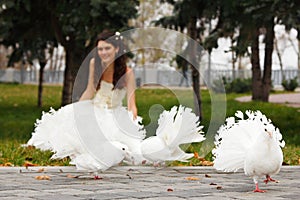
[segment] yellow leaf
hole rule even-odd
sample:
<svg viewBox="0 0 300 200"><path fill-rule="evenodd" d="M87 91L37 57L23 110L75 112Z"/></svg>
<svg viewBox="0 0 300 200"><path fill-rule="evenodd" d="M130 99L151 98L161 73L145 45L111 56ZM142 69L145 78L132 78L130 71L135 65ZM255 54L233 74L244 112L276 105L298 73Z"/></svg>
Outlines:
<svg viewBox="0 0 300 200"><path fill-rule="evenodd" d="M213 166L213 162L207 161L203 161L202 164L204 166Z"/></svg>
<svg viewBox="0 0 300 200"><path fill-rule="evenodd" d="M40 175L42 176L36 176L35 179L40 180L50 180L50 176L44 175Z"/></svg>
<svg viewBox="0 0 300 200"><path fill-rule="evenodd" d="M5 166L13 166L13 164L9 162L8 162L3 165Z"/></svg>
<svg viewBox="0 0 300 200"><path fill-rule="evenodd" d="M186 180L194 181L199 180L201 180L199 178L195 177L187 177Z"/></svg>

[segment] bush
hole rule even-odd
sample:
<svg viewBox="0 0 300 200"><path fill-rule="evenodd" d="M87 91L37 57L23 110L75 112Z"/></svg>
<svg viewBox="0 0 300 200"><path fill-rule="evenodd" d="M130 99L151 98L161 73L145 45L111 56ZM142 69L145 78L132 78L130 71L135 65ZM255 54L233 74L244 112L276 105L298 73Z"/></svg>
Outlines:
<svg viewBox="0 0 300 200"><path fill-rule="evenodd" d="M252 79L242 79L239 78L235 79L230 83L229 90L228 92L243 93L249 92L251 91Z"/></svg>
<svg viewBox="0 0 300 200"><path fill-rule="evenodd" d="M252 82L251 78L245 79L238 78L231 81L229 78L223 77L221 78L223 79L215 80L213 83L212 89L216 92L220 93L221 92L233 93L245 93L251 91L251 88ZM223 88L223 87L225 87L225 92Z"/></svg>
<svg viewBox="0 0 300 200"><path fill-rule="evenodd" d="M282 85L286 91L294 91L298 86L297 77L294 78L289 80L284 79L282 82Z"/></svg>

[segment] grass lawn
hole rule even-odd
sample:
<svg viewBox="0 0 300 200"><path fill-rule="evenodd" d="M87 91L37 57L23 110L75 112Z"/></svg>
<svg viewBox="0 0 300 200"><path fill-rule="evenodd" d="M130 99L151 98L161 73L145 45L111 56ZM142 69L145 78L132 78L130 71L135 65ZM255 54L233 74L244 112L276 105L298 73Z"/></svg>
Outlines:
<svg viewBox="0 0 300 200"><path fill-rule="evenodd" d="M43 99L43 108L37 108L37 85L0 84L0 165L8 165L20 166L25 164L32 163L39 165L68 165L68 159L60 160L50 160L51 152L43 152L33 148L25 148L20 145L24 143L31 137L36 119L40 117L42 111L48 111L51 106L55 109L60 107L62 86L44 86ZM295 165L299 164L300 152L300 113L297 108L292 108L277 104L257 102L249 102L243 103L233 100L242 94L228 94L226 97L226 116L231 116L238 110L244 111L249 109L256 110L261 110L269 118L273 121L274 125L280 129L287 146L283 149L284 153L284 161L286 164ZM157 126L157 120L159 115L163 109L170 109L172 106L180 104L193 108L193 94L191 90L146 89L137 89L136 96L139 115L143 118L143 122L147 131L147 135L153 135ZM204 127L205 134L209 128L214 123L211 119L212 106L211 94L206 90L201 90L203 118L201 123ZM211 153L205 152L205 160L197 158L193 158L190 163L182 163L174 162L170 165L202 165L206 159L211 162ZM186 147L186 151L193 152L198 152L201 148L201 144L194 144ZM215 100L217 103L219 97L214 95ZM220 99L224 98L220 95Z"/></svg>

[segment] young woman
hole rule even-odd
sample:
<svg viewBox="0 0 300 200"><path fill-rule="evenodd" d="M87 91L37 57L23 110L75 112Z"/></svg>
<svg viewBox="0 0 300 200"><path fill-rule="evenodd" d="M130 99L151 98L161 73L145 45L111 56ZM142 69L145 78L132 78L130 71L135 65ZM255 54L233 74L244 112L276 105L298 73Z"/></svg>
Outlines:
<svg viewBox="0 0 300 200"><path fill-rule="evenodd" d="M181 150L180 145L195 142L200 142L204 140L204 136L200 134L202 128L199 124L198 117L190 111L193 110L175 106L169 111L164 111L160 116L155 136L145 139L145 131L141 123L141 119L137 114L137 110L135 100L135 82L134 75L131 69L126 66L126 57L124 54L124 45L119 34L114 34L107 32L103 32L99 37L96 44L96 56L89 61L89 73L87 86L79 101L61 108L57 111L51 110L47 113L43 113L41 120L37 121L35 129L27 145L32 145L43 150L49 149L54 152L53 158L63 158L69 156L72 164L76 165L77 169L96 172L105 170L123 161L127 161L131 164L143 164L146 160L156 164L161 162L175 160L186 161L194 155L192 153L188 154ZM127 93L127 108L122 106L122 102Z"/></svg>
<svg viewBox="0 0 300 200"><path fill-rule="evenodd" d="M54 152L53 158L61 158L69 156L72 164L76 165L78 169L94 171L102 171L124 160L130 162L141 163L145 159L141 156L139 143L145 138L145 132L143 128L140 124L141 118L137 116L137 109L135 101L135 78L132 70L126 66L126 58L124 45L119 34L108 32L103 32L98 37L96 44L96 53L89 63L89 73L87 86L80 99L80 101L63 107L56 111L52 109L47 113L43 113L41 120L37 120L36 126L31 138L26 145L32 145L43 150L50 150ZM127 93L127 109L122 106L122 102Z"/></svg>

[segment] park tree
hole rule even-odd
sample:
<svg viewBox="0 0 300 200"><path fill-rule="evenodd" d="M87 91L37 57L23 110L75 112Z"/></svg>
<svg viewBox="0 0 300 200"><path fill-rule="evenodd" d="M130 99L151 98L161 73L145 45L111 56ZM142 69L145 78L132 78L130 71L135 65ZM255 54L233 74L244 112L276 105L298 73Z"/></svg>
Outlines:
<svg viewBox="0 0 300 200"><path fill-rule="evenodd" d="M40 65L38 91L38 99L37 104L40 108L42 105L42 92L43 72L47 62L47 55L51 54L51 49L57 45L51 32L51 27L47 24L43 23L50 17L50 13L39 8L46 7L45 1L40 1L36 0L29 4L28 2L19 0L14 1L2 1L1 4L2 5L0 13L1 29L0 33L1 39L1 43L8 47L9 46L13 46L13 51L8 62L8 66L12 66L12 63L21 61L23 66L27 62L32 64L33 60L35 59L39 60ZM21 80L22 78L22 72L21 74Z"/></svg>
<svg viewBox="0 0 300 200"><path fill-rule="evenodd" d="M249 53L252 66L252 100L268 101L269 96L272 84L271 82L272 64L272 55L274 47L274 38L275 40L274 28L275 24L288 24L292 27L298 28L299 24L299 2L295 0L283 1L262 0L258 2L255 0L249 0L235 1L225 0L223 1L215 1L218 5L217 14L218 22L214 30L210 34L207 41L215 41L210 43L214 44L218 38L230 35L237 33L237 37L234 39L237 41L237 45L232 48L238 56L242 56L247 52ZM263 67L260 66L259 47L259 38L262 34L264 37L265 48L264 63ZM252 50L248 52L248 47Z"/></svg>
<svg viewBox="0 0 300 200"><path fill-rule="evenodd" d="M300 5L300 1L294 0L290 0L288 1L284 1L281 5L277 11L278 24L279 23L285 25L285 27L287 32L291 31L292 28L294 28L297 32L298 47L296 47L294 43L290 41L293 46L294 49L298 56L298 77L300 77L300 10L299 12Z"/></svg>
<svg viewBox="0 0 300 200"><path fill-rule="evenodd" d="M202 37L207 21L213 18L214 13L210 11L217 5L213 2L208 2L204 0L189 0L183 1L165 0L161 2L167 2L173 5L173 15L164 17L156 21L156 25L162 26L166 28L174 29L181 32L187 31L188 36L195 41L203 45ZM202 104L200 90L200 69L199 62L201 50L196 47L196 43L192 42L183 50L191 63L192 69L192 79L194 95L194 107L195 113L199 116L200 120L203 118L202 113Z"/></svg>
<svg viewBox="0 0 300 200"><path fill-rule="evenodd" d="M136 7L139 1L133 0L123 0L122 2L106 0L63 0L59 1L53 0L46 0L42 1L36 0L25 0L27 1L16 0L10 1L2 0L0 5L6 9L12 9L16 6L19 8L18 15L7 15L2 10L1 15L1 28L4 27L2 32L9 31L13 29L18 30L21 28L28 29L32 27L32 32L38 32L44 29L50 30L46 32L52 37L49 41L45 34L40 34L40 40L44 42L50 42L54 44L60 43L64 48L66 53L66 63L63 88L62 101L62 105L66 105L72 101L72 94L74 83L79 68L86 55L93 49L97 34L106 29L113 31L121 31L129 28L128 23L128 19L135 17L137 12ZM36 19L43 27L37 27L30 20L23 20L27 18ZM18 43L22 43L23 38L13 37L16 43L11 45ZM37 38L31 34L28 41L34 42ZM16 20L23 21L22 24L15 23ZM2 25L10 23L10 28ZM5 35L1 35L2 39L6 40ZM29 17L22 18L26 15Z"/></svg>

